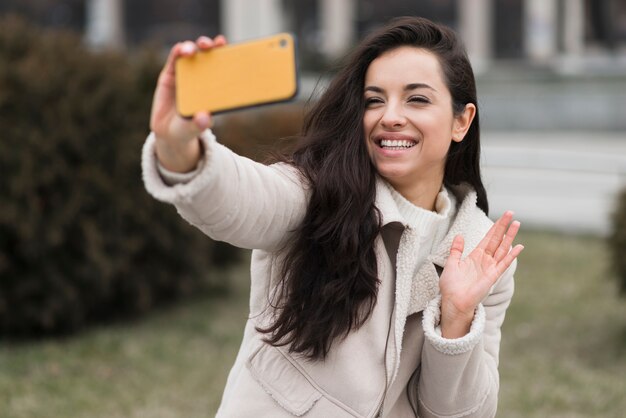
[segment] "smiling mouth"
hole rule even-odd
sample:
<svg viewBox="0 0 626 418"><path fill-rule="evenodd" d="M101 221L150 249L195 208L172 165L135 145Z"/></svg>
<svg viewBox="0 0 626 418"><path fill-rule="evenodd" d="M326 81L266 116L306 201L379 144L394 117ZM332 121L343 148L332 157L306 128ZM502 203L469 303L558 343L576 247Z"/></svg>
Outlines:
<svg viewBox="0 0 626 418"><path fill-rule="evenodd" d="M419 142L412 140L408 140L404 139L402 140L398 140L380 139L382 140L376 141L378 146L383 149L390 150L402 150L409 149L415 146Z"/></svg>

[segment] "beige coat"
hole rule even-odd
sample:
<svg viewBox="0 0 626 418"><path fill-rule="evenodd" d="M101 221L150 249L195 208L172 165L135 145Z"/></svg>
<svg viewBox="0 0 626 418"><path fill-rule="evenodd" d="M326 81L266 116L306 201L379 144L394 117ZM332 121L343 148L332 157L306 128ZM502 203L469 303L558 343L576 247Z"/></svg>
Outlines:
<svg viewBox="0 0 626 418"><path fill-rule="evenodd" d="M403 245L403 237L410 228L403 225L396 205L382 180L378 180L376 203L382 215L383 230L376 243L378 270L381 283L376 305L367 323L344 339L334 343L327 360L314 362L262 342L255 326L268 324L268 303L273 285L279 280L276 266L280 259L279 248L287 236L302 220L306 209L307 191L292 168L282 165L266 166L241 157L216 142L212 134L208 131L203 134L206 156L200 171L187 183L167 186L159 175L154 154L154 138L149 136L143 151L143 176L148 191L157 199L174 204L181 215L212 238L252 250L250 312L239 352L227 382L217 417L374 417L380 415L387 417L415 417L411 405L416 405L420 417L467 417L486 418L495 416L499 384L498 359L501 326L513 292L513 275L515 264L499 279L477 310L469 334L459 339L449 340L442 338L437 328L440 310L438 271L445 263L453 237L460 232L465 238L467 253L477 245L492 223L476 205L476 193L467 186L452 189L458 204L449 232L415 272L405 268L412 249Z"/></svg>

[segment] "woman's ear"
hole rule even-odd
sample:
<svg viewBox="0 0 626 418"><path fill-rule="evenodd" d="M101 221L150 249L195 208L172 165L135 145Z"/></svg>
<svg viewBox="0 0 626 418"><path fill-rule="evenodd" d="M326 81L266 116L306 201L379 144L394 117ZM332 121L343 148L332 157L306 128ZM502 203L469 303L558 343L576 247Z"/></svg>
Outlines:
<svg viewBox="0 0 626 418"><path fill-rule="evenodd" d="M456 142L461 142L464 138L475 116L476 112L476 106L472 103L467 103L462 113L454 118L453 128L452 133L452 140Z"/></svg>

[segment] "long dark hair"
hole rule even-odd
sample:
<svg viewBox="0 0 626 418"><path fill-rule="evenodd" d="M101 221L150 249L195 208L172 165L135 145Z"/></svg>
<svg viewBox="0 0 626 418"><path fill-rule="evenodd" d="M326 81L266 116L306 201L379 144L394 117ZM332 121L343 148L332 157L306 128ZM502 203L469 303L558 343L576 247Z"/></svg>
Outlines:
<svg viewBox="0 0 626 418"><path fill-rule="evenodd" d="M276 315L271 326L257 330L267 334L265 341L276 346L289 345L290 351L300 353L311 359L324 359L335 339L345 337L352 329L357 329L369 318L376 302L378 284L375 242L381 228L379 212L375 206L376 170L367 153L362 123L365 106L363 94L365 75L371 62L386 51L407 45L429 50L439 58L444 78L452 96L454 115L460 114L468 103L477 104L474 75L463 46L453 31L423 18L405 17L396 19L366 38L355 50L305 118L301 141L289 159L301 172L310 186L310 198L305 218L286 247L281 269L281 279L273 298ZM479 164L479 121L477 109L475 118L463 141L451 143L445 167L444 184L450 186L465 182L473 186L478 195L478 206L488 212L486 193L481 180Z"/></svg>

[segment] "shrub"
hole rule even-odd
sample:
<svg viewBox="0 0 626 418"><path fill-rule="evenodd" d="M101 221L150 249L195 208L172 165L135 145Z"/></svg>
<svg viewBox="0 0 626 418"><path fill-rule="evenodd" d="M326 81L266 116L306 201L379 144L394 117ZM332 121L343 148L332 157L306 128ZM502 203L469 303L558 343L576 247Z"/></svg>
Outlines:
<svg viewBox="0 0 626 418"><path fill-rule="evenodd" d="M618 195L616 208L612 218L612 231L609 237L609 244L611 255L613 268L617 274L621 294L626 296L626 188Z"/></svg>
<svg viewBox="0 0 626 418"><path fill-rule="evenodd" d="M91 321L145 311L176 296L216 288L218 280L208 273L215 262L227 262L236 256L232 249L220 247L180 219L171 206L157 202L144 191L140 171L140 150L147 133L151 98L162 59L153 54L129 57L112 53L89 53L76 34L44 31L13 17L0 20L0 250L0 335L35 335L71 332Z"/></svg>
<svg viewBox="0 0 626 418"><path fill-rule="evenodd" d="M269 155L289 148L293 143L297 134L301 131L304 109L302 103L295 102L291 103L270 105L216 116L214 131L219 142L223 143L238 154L260 161L266 160Z"/></svg>

